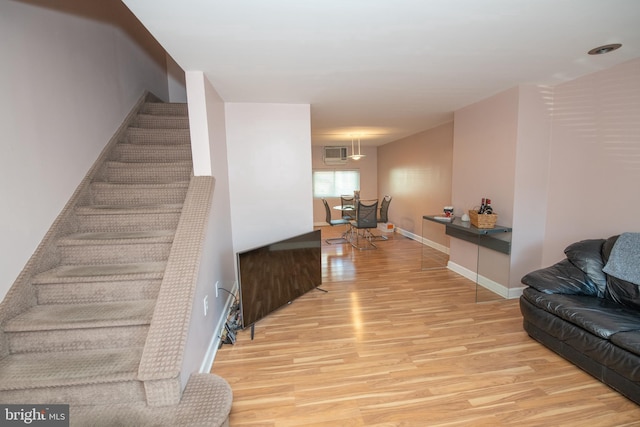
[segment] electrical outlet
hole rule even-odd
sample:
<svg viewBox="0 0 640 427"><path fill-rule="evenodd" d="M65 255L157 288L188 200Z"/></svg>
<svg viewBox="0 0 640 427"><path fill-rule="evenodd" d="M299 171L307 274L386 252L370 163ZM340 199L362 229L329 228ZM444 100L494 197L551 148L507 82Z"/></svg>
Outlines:
<svg viewBox="0 0 640 427"><path fill-rule="evenodd" d="M218 298L219 294L218 296L218 291L219 281L216 281L215 288L215 297Z"/></svg>
<svg viewBox="0 0 640 427"><path fill-rule="evenodd" d="M203 302L204 304L204 315L206 318L208 311L208 296L207 294L204 298Z"/></svg>

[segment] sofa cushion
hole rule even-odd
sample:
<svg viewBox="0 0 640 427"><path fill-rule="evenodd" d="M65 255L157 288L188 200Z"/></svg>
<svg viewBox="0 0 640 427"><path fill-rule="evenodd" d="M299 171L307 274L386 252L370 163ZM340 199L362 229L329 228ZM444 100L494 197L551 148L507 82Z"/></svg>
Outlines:
<svg viewBox="0 0 640 427"><path fill-rule="evenodd" d="M612 275L607 275L607 282L605 294L605 298L630 308L640 311L640 286L625 280L616 277ZM607 264L617 242L619 236L613 236L605 241L602 249L603 261ZM637 264L633 263L635 268L640 268Z"/></svg>
<svg viewBox="0 0 640 427"><path fill-rule="evenodd" d="M635 331L621 332L615 334L611 336L611 342L628 351L635 354L640 356L640 329Z"/></svg>
<svg viewBox="0 0 640 427"><path fill-rule="evenodd" d="M574 363L600 380L620 391L640 405L640 356L628 351L608 340L602 339L571 323L530 303L523 295L520 299L521 311L523 315L523 325L528 334Z"/></svg>
<svg viewBox="0 0 640 427"><path fill-rule="evenodd" d="M603 271L604 263L602 256L602 249L605 239L591 239L580 241L572 244L567 247L564 252L568 260L582 271L597 289L597 296L603 297L606 289L606 275Z"/></svg>
<svg viewBox="0 0 640 427"><path fill-rule="evenodd" d="M568 294L598 296L598 290L593 281L586 277L585 273L567 259L565 259L551 266L537 270L527 274L522 279L522 283L538 290L538 291L550 294Z"/></svg>
<svg viewBox="0 0 640 427"><path fill-rule="evenodd" d="M554 294L546 294L527 287L523 292L523 297L536 306L561 318L566 321L578 326L595 335L608 340L611 336L620 332L640 331L640 317L637 312L605 299L591 296Z"/></svg>

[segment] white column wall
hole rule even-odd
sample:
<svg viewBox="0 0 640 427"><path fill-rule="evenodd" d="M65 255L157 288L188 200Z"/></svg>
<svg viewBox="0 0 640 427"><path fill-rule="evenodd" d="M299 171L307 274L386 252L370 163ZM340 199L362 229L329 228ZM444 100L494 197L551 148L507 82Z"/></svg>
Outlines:
<svg viewBox="0 0 640 427"><path fill-rule="evenodd" d="M192 372L209 372L217 349L218 335L227 318L226 304L229 299L233 299L231 295L235 284L235 275L231 220L225 116L224 102L201 71L190 71L186 73L194 164L198 169L197 176L213 175L215 182L206 235L204 239L196 290L192 310L193 315L189 331L181 377L184 386ZM204 312L204 298L208 301L208 312Z"/></svg>
<svg viewBox="0 0 640 427"><path fill-rule="evenodd" d="M205 78L203 72L199 71L188 71L185 73L189 110L190 133L193 161L193 170L195 176L211 176L211 157L209 135L209 123L207 113L207 100L205 90Z"/></svg>
<svg viewBox="0 0 640 427"><path fill-rule="evenodd" d="M311 231L313 227L311 130L310 117L310 104L280 104L226 103L226 119L232 223L234 247L236 252Z"/></svg>

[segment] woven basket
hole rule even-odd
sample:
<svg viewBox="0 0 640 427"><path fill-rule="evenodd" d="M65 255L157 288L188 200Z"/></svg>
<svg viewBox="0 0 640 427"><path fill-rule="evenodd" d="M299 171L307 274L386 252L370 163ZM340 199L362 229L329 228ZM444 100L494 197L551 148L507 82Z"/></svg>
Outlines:
<svg viewBox="0 0 640 427"><path fill-rule="evenodd" d="M480 229L489 229L494 228L497 220L497 214L478 214L478 211L474 210L469 210L470 221L472 225Z"/></svg>

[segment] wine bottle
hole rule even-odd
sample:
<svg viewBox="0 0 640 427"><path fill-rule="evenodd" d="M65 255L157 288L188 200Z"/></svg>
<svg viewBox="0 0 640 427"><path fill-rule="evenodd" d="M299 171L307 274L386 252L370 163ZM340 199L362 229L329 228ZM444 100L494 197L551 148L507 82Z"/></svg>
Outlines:
<svg viewBox="0 0 640 427"><path fill-rule="evenodd" d="M492 214L493 212L493 210L491 206L490 207L491 201L491 200L487 198L486 201L484 212L484 214Z"/></svg>
<svg viewBox="0 0 640 427"><path fill-rule="evenodd" d="M486 204L485 206L486 200L487 199L483 198L482 199L481 205L478 211L478 214L482 214L485 212Z"/></svg>

